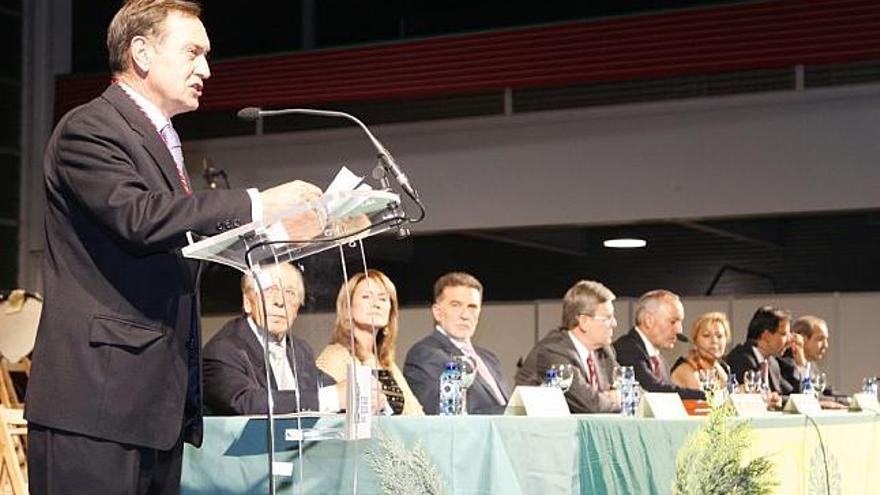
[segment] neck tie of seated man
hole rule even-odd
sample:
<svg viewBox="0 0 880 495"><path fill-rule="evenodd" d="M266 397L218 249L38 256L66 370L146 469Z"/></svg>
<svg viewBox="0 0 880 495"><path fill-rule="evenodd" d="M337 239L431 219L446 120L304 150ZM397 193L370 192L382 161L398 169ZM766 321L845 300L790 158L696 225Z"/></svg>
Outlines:
<svg viewBox="0 0 880 495"><path fill-rule="evenodd" d="M504 405L506 401L491 372L477 353L471 343L467 342L462 348L462 351L469 356L475 361L478 375L487 383L499 405Z"/></svg>

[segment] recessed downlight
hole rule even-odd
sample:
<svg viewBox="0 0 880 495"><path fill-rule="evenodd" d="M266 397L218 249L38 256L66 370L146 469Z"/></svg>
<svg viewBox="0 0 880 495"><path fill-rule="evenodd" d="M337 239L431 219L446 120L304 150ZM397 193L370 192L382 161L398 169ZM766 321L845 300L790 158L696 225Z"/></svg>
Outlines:
<svg viewBox="0 0 880 495"><path fill-rule="evenodd" d="M646 240L642 239L634 238L616 238L614 239L608 239L603 241L603 245L608 248L622 248L624 249L641 248L645 247L647 244Z"/></svg>

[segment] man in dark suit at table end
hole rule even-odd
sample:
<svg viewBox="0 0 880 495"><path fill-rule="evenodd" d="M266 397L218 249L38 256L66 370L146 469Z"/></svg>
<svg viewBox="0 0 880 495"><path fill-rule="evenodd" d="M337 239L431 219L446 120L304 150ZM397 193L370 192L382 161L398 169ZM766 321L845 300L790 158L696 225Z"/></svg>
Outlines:
<svg viewBox="0 0 880 495"><path fill-rule="evenodd" d="M599 282L581 280L572 286L563 297L562 325L548 333L528 354L516 375L516 384L530 386L541 385L547 368L560 364L571 364L574 373L571 386L565 395L570 411L576 413L619 412L621 407L620 392L613 389L613 370L618 365L611 341L616 322L613 303L615 296L612 291Z"/></svg>
<svg viewBox="0 0 880 495"><path fill-rule="evenodd" d="M471 340L479 321L483 292L482 284L469 273L453 272L442 276L435 282L432 312L436 327L429 335L413 345L407 354L404 369L405 378L422 405L426 414L439 414L439 378L445 366L454 356L467 354L475 359L477 370L476 379L467 392L467 411L471 414L502 414L509 397L509 389L499 359L488 349L472 345Z"/></svg>
<svg viewBox="0 0 880 495"><path fill-rule="evenodd" d="M187 230L209 236L320 197L322 191L311 184L295 181L267 190L192 190L178 137L171 124L172 116L197 109L205 81L211 76L207 60L210 44L197 4L182 0L132 0L125 3L110 22L107 39L113 82L100 96L62 116L46 147L44 165L47 202L45 216L46 248L44 263L45 300L35 344L25 412L29 424L27 453L30 491L42 494L179 493L183 440L199 446L202 434L202 406L198 288L199 264L183 259L178 249L185 247ZM322 230L317 215L308 211L285 224L291 236L311 238Z"/></svg>
<svg viewBox="0 0 880 495"><path fill-rule="evenodd" d="M627 333L618 338L614 343L617 359L621 366L633 366L637 381L647 392L676 392L684 399L704 399L703 391L675 386L671 381L668 366L660 353L660 349L672 349L677 339L677 335L681 333L684 316L684 308L678 295L668 290L658 289L643 294L636 303L635 314L636 325Z"/></svg>

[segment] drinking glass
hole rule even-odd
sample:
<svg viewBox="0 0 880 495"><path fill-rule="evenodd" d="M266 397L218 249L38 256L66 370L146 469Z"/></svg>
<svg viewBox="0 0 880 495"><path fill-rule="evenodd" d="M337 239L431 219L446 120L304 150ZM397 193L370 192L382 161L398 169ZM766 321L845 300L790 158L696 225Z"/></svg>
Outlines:
<svg viewBox="0 0 880 495"><path fill-rule="evenodd" d="M698 370L698 375L701 389L704 393L708 393L715 390L718 381L717 372L714 368L710 369L702 369Z"/></svg>
<svg viewBox="0 0 880 495"><path fill-rule="evenodd" d="M825 373L818 373L813 375L811 379L812 380L814 392L817 397L821 397L827 386L827 377Z"/></svg>
<svg viewBox="0 0 880 495"><path fill-rule="evenodd" d="M744 389L746 393L758 393L760 385L760 379L759 374L752 370L748 370L744 372L743 379L743 383Z"/></svg>
<svg viewBox="0 0 880 495"><path fill-rule="evenodd" d="M569 390L572 384L574 376L574 371L571 364L557 364L552 366L556 371L558 381L557 382L560 389L565 393Z"/></svg>

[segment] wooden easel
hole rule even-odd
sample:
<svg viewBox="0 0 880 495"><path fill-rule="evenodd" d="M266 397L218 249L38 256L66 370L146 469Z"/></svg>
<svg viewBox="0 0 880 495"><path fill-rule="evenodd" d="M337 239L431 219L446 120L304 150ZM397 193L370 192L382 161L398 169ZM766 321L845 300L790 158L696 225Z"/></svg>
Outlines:
<svg viewBox="0 0 880 495"><path fill-rule="evenodd" d="M12 378L12 373L22 373L29 378L31 363L30 358L24 357L16 363L11 363L7 358L0 358L0 403L7 408L14 409L23 407L23 397L18 397Z"/></svg>
<svg viewBox="0 0 880 495"><path fill-rule="evenodd" d="M23 416L23 408L10 409L0 405L0 451L0 494L27 495L28 491L26 449L27 423Z"/></svg>

